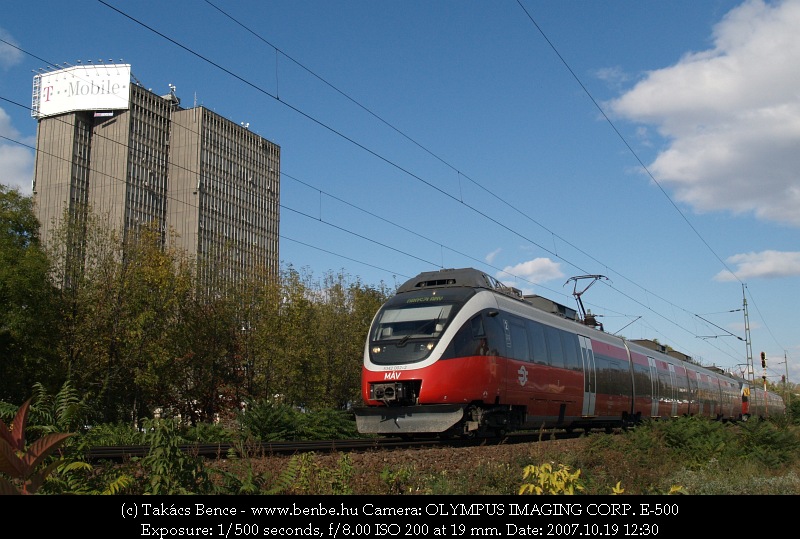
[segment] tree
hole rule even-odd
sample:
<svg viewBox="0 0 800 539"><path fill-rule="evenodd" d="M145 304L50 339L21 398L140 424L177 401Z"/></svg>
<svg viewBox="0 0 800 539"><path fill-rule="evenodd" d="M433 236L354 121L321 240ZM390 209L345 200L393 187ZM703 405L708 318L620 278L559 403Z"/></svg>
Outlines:
<svg viewBox="0 0 800 539"><path fill-rule="evenodd" d="M57 387L61 381L51 343L57 340L56 314L57 310L56 292L49 280L50 262L39 241L39 223L33 211L33 201L31 197L22 195L19 191L0 184L0 359L0 400L11 402L22 402L35 382L40 381L52 388Z"/></svg>
<svg viewBox="0 0 800 539"><path fill-rule="evenodd" d="M207 422L230 415L242 401L241 389L244 384L244 371L240 356L236 353L239 330L236 305L232 299L222 295L211 297L199 295L185 305L184 318L175 328L175 351L171 359L170 387L163 390L162 405L174 415L179 414L190 423Z"/></svg>
<svg viewBox="0 0 800 539"><path fill-rule="evenodd" d="M282 270L280 286L266 286L258 297L247 328L242 334L253 371L250 397L308 409L328 407L342 409L360 399L360 379L365 339L374 314L389 295L384 284L380 288L366 287L358 280L351 282L348 274L327 272L319 282L308 269L298 270L290 265Z"/></svg>
<svg viewBox="0 0 800 539"><path fill-rule="evenodd" d="M63 219L49 247L58 263L54 270L54 280L62 284L64 335L60 345L61 359L68 377L96 406L104 422L128 421L136 425L142 417L151 417L156 407L161 406L173 388L175 372L172 362L184 352L175 350L175 337L184 318L183 308L191 305L195 286L192 265L185 254L171 247L165 249L159 223L153 223L128 231L125 238L117 231L104 226L99 216L87 211L83 219Z"/></svg>
<svg viewBox="0 0 800 539"><path fill-rule="evenodd" d="M156 408L162 406L176 384L175 359L184 351L174 346L181 341L177 338L186 322L186 308L192 308L195 283L192 264L184 252L173 247L164 247L158 223L151 223L128 235L123 248L122 279L120 283L118 312L120 324L117 329L117 370L123 387L111 387L123 396L126 390L131 391L123 405L135 420L145 417L153 417ZM167 242L174 247L177 242Z"/></svg>
<svg viewBox="0 0 800 539"><path fill-rule="evenodd" d="M318 368L323 374L321 381L323 385L318 393L322 397L317 405L342 409L360 401L360 381L365 342L373 316L388 296L384 287L383 294L377 289L364 286L359 280L351 282L349 276L342 272L335 274L329 272L324 276L323 285L316 307L317 313L317 336L320 354Z"/></svg>
<svg viewBox="0 0 800 539"><path fill-rule="evenodd" d="M214 266L202 268L203 282L212 286L200 285L195 261L173 247L178 242L165 242L158 223L123 232L107 228L108 220L94 214L89 207L65 212L45 251L38 244L38 224L32 212L32 201L4 189L0 194L0 218L5 225L0 245L0 351L6 355L0 363L0 400L20 402L35 383L47 382L44 386L52 392L68 381L97 414L90 421L140 423L141 418L154 417L157 412L197 424L231 416L248 400L269 401L303 409L348 407L359 399L363 349L372 317L389 295L386 285L368 287L343 272L327 272L320 281L306 268L298 270L289 264L276 279L267 274L250 276L247 282L228 283Z"/></svg>
<svg viewBox="0 0 800 539"><path fill-rule="evenodd" d="M277 356L273 365L274 376L270 390L289 406L306 407L319 396L315 394L319 386L319 379L322 375L315 360L319 352L318 325L313 301L315 291L311 272L306 269L301 272L290 266L282 273L282 288L277 321L282 349L277 351Z"/></svg>
<svg viewBox="0 0 800 539"><path fill-rule="evenodd" d="M355 367L348 371L348 376L340 380L341 388L341 403L359 403L361 399L361 389L360 385L364 348L372 321L379 308L387 301L394 291L389 289L387 283L381 282L377 285L366 285L358 281L350 286L350 300L351 306L348 319L351 323L351 336L348 342L356 348L350 353L351 361L355 360Z"/></svg>

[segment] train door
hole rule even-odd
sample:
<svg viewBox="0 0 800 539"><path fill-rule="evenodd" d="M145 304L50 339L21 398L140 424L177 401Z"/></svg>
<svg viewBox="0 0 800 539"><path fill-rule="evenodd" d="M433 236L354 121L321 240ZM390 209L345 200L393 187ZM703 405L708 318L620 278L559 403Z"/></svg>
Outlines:
<svg viewBox="0 0 800 539"><path fill-rule="evenodd" d="M675 370L675 366L673 364L669 364L669 380L670 378L669 390L670 396L669 394L668 398L671 403L671 411L670 413L671 417L676 417L678 413L677 380L677 378Z"/></svg>
<svg viewBox="0 0 800 539"><path fill-rule="evenodd" d="M583 365L584 385L584 392L582 416L594 416L596 403L596 366L591 341L588 337L578 335L580 345L581 355Z"/></svg>
<svg viewBox="0 0 800 539"><path fill-rule="evenodd" d="M647 356L650 375L651 393L652 398L650 416L655 417L659 417L659 408L660 396L657 370L655 360L653 357Z"/></svg>
<svg viewBox="0 0 800 539"><path fill-rule="evenodd" d="M687 369L688 389L688 415L691 416L699 413L698 398L698 373L691 369Z"/></svg>
<svg viewBox="0 0 800 539"><path fill-rule="evenodd" d="M708 400L708 384L707 377L703 374L698 372L698 401L699 405L698 410L698 415L703 416L707 415L706 409L708 408L706 404Z"/></svg>
<svg viewBox="0 0 800 539"><path fill-rule="evenodd" d="M532 400L532 395L539 382L536 378L531 359L529 338L524 319L512 315L506 314L502 320L505 343L505 355L506 359L503 363L505 371L505 398L503 402L527 407L529 415L534 408Z"/></svg>

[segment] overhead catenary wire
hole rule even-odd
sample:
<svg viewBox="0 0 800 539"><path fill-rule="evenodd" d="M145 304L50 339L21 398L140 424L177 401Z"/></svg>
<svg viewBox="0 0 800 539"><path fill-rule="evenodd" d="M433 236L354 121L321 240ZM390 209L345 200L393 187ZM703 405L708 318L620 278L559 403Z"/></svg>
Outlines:
<svg viewBox="0 0 800 539"><path fill-rule="evenodd" d="M541 248L545 251L558 258L565 261L566 262L573 265L570 261L560 256L558 256L557 252L554 251L549 249L546 249L539 245L537 245L537 243L526 237L526 235L514 231L512 232L517 233L518 236L529 241L531 241L532 244L536 245ZM461 196L457 197L454 197L445 192L433 185L427 182L420 177L419 177L412 174L411 175L415 177L424 183L425 183L430 187L435 189L446 195L454 200L458 202L461 202ZM333 130L333 132L340 136L342 136L346 139L364 149L367 151L369 151L375 155L385 160L386 162L394 165L394 163L391 163L391 162L372 152L365 147L357 143L351 139L347 137L335 130ZM511 229L502 223L493 219L491 216L484 214L483 213L484 217L485 217L491 221L493 221L500 226L502 226L509 230L509 231L513 231ZM279 98L276 91L276 94L273 96L269 95L280 102L283 103L285 102ZM465 178L474 183L474 180L471 179L461 173L461 171L458 171L458 169L456 169L461 177L462 174ZM401 171L402 171L406 172L410 174L411 173L407 171L402 167L399 167ZM296 109L295 109L289 105L286 106L289 106L298 112L302 114L304 113L300 111ZM323 124L319 123L321 122L316 122L318 123L324 127L329 128ZM656 295L651 292L648 291L651 295L656 296ZM671 317L664 317L664 319L668 320ZM440 242L438 243L442 246L444 246L445 245ZM489 191L486 191L493 195L494 196L497 196L495 195ZM104 2L100 2L106 5L108 5L108 4ZM558 236L554 233L552 234L556 237ZM641 288L646 291L648 290L642 287ZM558 238L561 239L563 240L561 241L567 241L562 239L564 238ZM290 209L290 211L294 211L295 210ZM213 64L212 62L212 65L216 65L218 64ZM282 54L285 56L285 55L283 52ZM639 304L642 304L640 301ZM500 199L499 197L496 198ZM546 230L546 227L542 227L545 228ZM239 79L242 80L244 79ZM285 100L285 95L284 98ZM465 205L468 206L470 205ZM480 213L482 212L477 212ZM634 281L629 281L632 282Z"/></svg>
<svg viewBox="0 0 800 539"><path fill-rule="evenodd" d="M341 230L362 238L367 239L366 237L358 233L351 231L349 231L345 228L334 225L327 223L329 226L333 226ZM374 242L388 248L392 249L396 251L410 256L415 256L413 255L409 255L409 253L405 253L399 250L395 249L388 245L384 243L378 242ZM290 211L297 211L292 208L289 208L282 204L281 207ZM422 261L428 262L432 265L437 265L429 261L426 261L418 257L414 257ZM315 217L302 213L304 212L296 212L302 214L308 217L313 219ZM487 215L489 219L496 222L495 220ZM126 181L123 179L115 179L118 181ZM321 215L318 219L321 221ZM500 223L498 222L501 226L505 226ZM120 142L114 141L118 144ZM478 213L484 214L479 211ZM495 268L498 269L500 268ZM530 283L533 284L535 283Z"/></svg>
<svg viewBox="0 0 800 539"><path fill-rule="evenodd" d="M303 112L287 103L284 99L281 103L287 106L319 124L344 138L399 169L440 192L455 201L460 202L460 200L420 177L408 171L402 167L340 133L340 132L312 118ZM579 267L556 253L538 244L534 241L518 231L512 229L486 213L471 205L462 202L462 204L491 221L546 251L556 257L576 267ZM206 59L201 55L182 45L175 43L179 46L205 60L242 81L247 82L243 78L232 73L218 64ZM660 316L665 320L687 331L689 331L677 324L669 317L664 316L651 309L651 311ZM621 294L635 301L637 301L621 291L617 291ZM156 33L173 42L175 42L157 31ZM274 98L269 92L261 90L266 94ZM148 26L143 24L146 28L150 29ZM636 302L642 305L644 305L640 302ZM105 5L106 3L101 1Z"/></svg>

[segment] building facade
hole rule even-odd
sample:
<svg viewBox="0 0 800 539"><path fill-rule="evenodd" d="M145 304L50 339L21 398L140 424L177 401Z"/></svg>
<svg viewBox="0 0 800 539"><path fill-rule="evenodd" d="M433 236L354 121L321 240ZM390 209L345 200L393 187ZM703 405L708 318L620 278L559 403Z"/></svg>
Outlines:
<svg viewBox="0 0 800 539"><path fill-rule="evenodd" d="M169 94L161 96L130 81L129 65L112 64L59 70L35 76L32 115L38 120L37 147L33 194L42 240L46 242L65 216L89 209L125 237L145 223L159 224L164 245L173 242L197 261L199 285L215 290L251 277L270 278L279 274L280 147L266 139L204 107L182 108L172 86Z"/></svg>

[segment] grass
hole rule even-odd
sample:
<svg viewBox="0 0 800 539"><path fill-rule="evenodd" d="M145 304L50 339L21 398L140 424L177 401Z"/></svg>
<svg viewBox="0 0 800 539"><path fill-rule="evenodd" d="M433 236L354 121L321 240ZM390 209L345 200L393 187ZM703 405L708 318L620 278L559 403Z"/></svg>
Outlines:
<svg viewBox="0 0 800 539"><path fill-rule="evenodd" d="M359 453L297 455L291 458L253 453L240 457L209 460L182 453L177 446L185 441L186 433L171 421L153 421L139 436L152 447L146 457L121 464L81 462L81 451L88 446L82 436L112 435L116 431L99 429L75 436L62 456L64 462L41 487L41 493L200 494L340 494L373 495L417 494L451 495L510 494L641 495L678 493L700 495L740 494L787 495L800 494L800 428L786 419L726 423L700 418L686 417L665 421L651 421L619 434L588 434L576 440L550 440L534 443L463 448L429 448L401 451L378 450ZM215 428L211 433L216 438L225 437L247 448L246 430L222 432ZM209 434L206 429L201 433L194 431L193 440Z"/></svg>
<svg viewBox="0 0 800 539"><path fill-rule="evenodd" d="M621 435L590 434L577 440L453 449L435 448L411 451L381 451L364 454L352 454L345 460L339 455L305 455L297 481L286 483L283 494L354 494L387 495L400 494L471 495L531 493L589 495L625 494L632 495L688 494L693 495L738 494L800 494L799 427L767 421L753 421L737 424L714 422L697 418L682 418L669 421L646 423ZM250 465L263 468L265 476L277 478L289 459L267 458ZM542 485L539 490L529 485Z"/></svg>

